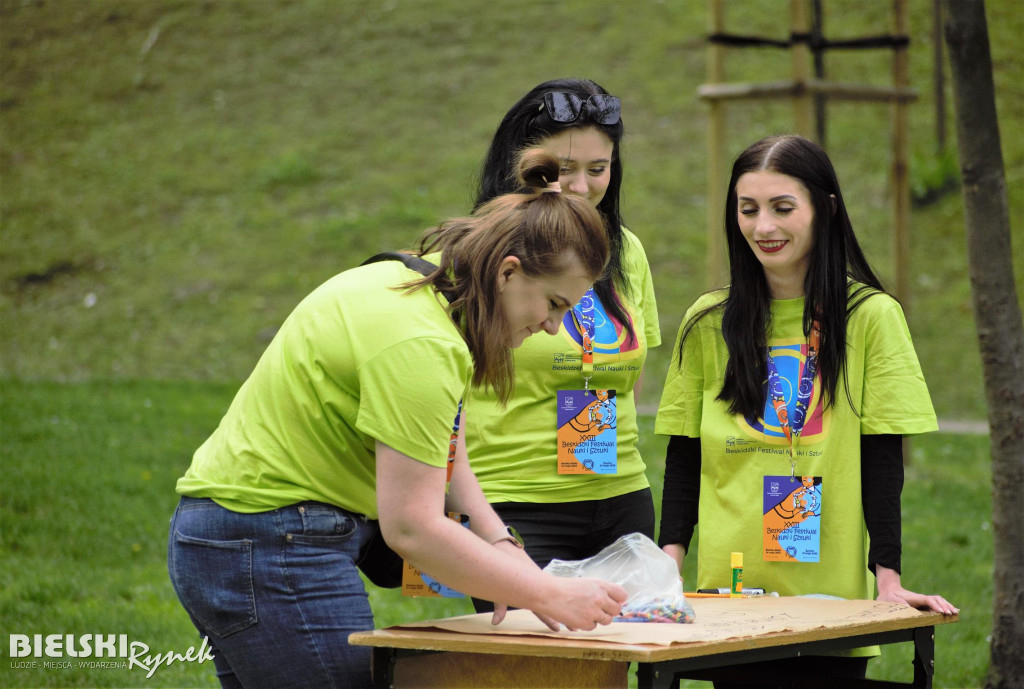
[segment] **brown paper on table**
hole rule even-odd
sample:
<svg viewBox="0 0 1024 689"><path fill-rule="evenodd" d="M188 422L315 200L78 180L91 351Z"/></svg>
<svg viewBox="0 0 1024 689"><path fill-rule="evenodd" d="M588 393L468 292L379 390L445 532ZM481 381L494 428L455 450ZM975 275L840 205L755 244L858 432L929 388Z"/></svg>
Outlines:
<svg viewBox="0 0 1024 689"><path fill-rule="evenodd" d="M828 627L850 627L885 620L917 617L924 613L905 605L871 600L840 600L800 597L766 597L735 599L688 599L695 611L695 622L688 624L617 622L588 631L568 631L552 632L528 610L511 610L499 626L490 625L491 613L486 613L397 625L396 628L433 628L462 633L496 635L525 635L603 641L626 644L643 644L668 645L679 643L714 641L786 631L798 631Z"/></svg>

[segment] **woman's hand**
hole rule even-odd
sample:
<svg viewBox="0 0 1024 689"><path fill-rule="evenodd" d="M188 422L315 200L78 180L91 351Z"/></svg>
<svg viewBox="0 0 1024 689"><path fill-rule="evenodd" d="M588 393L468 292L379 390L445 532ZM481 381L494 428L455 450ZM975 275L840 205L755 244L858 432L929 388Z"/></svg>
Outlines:
<svg viewBox="0 0 1024 689"><path fill-rule="evenodd" d="M681 575L682 573L684 560L686 552L684 548L681 544L667 544L662 547L663 552L664 552L674 559L677 565L677 569Z"/></svg>
<svg viewBox="0 0 1024 689"><path fill-rule="evenodd" d="M507 555L514 557L524 562L524 564L535 568L539 568L527 554L524 549L517 547L507 540L502 540L493 545ZM501 623L507 614L508 606L504 603L499 603L495 602L491 623L493 625L497 625ZM546 615L540 613L534 612L538 619L553 631L559 631L560 625L557 621Z"/></svg>
<svg viewBox="0 0 1024 689"><path fill-rule="evenodd" d="M533 611L540 617L544 615L562 624L570 631L589 631L600 625L608 625L619 613L628 596L624 588L616 584L593 578L561 578L550 575L554 581L555 594L547 599L543 606L539 606Z"/></svg>
<svg viewBox="0 0 1024 689"><path fill-rule="evenodd" d="M876 576L879 593L878 600L900 603L922 610L929 610L947 615L959 614L959 609L954 606L941 596L921 594L903 588L900 582L900 575L894 570L876 564Z"/></svg>

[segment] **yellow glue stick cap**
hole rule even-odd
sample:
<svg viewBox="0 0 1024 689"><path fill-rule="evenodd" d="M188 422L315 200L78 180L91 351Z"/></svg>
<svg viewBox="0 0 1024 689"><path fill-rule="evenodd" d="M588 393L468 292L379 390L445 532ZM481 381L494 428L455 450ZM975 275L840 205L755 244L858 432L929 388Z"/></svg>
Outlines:
<svg viewBox="0 0 1024 689"><path fill-rule="evenodd" d="M731 567L743 567L743 552L731 552Z"/></svg>

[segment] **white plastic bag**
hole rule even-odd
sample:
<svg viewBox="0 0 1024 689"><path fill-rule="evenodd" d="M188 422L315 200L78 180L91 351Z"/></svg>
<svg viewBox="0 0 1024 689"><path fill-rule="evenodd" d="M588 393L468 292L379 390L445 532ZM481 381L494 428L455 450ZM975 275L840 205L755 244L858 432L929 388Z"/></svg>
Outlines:
<svg viewBox="0 0 1024 689"><path fill-rule="evenodd" d="M628 596L620 615L612 620L618 622L649 622L690 623L694 621L694 610L684 596L681 580L675 561L658 547L652 540L640 533L626 534L591 558L576 561L552 560L543 570L556 576L568 578L591 577L619 584L626 589Z"/></svg>

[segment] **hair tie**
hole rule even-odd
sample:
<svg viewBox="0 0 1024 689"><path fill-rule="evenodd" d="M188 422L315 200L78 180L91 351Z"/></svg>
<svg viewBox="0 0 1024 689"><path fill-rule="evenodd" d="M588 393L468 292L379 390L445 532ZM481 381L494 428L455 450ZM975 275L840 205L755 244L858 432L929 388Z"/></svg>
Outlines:
<svg viewBox="0 0 1024 689"><path fill-rule="evenodd" d="M543 193L561 193L562 189L558 180L548 183L544 188L540 190L542 194Z"/></svg>

